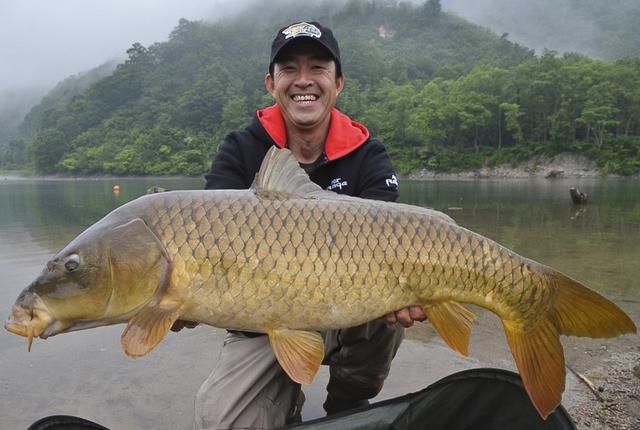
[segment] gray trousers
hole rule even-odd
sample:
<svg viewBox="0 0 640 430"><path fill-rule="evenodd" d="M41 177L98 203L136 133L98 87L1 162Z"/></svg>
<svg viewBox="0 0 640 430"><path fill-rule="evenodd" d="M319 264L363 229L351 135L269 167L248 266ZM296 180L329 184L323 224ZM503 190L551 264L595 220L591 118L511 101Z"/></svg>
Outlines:
<svg viewBox="0 0 640 430"><path fill-rule="evenodd" d="M301 389L300 385L292 381L280 367L271 349L267 336L249 337L241 333L234 332L227 335L217 363L211 374L199 389L196 399L194 429L201 430L241 429L270 429L283 426L295 412ZM328 331L323 334L325 345L325 356L323 364L330 366L330 380L326 390L335 398L361 400L373 398L379 393L388 374L391 362L403 338L404 330L399 324L388 326L383 320L376 320L361 326L347 329Z"/></svg>

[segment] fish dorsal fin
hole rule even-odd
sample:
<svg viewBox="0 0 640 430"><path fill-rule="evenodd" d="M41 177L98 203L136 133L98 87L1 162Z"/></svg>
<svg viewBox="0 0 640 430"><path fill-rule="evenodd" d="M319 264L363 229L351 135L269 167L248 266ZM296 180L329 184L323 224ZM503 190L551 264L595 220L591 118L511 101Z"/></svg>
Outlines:
<svg viewBox="0 0 640 430"><path fill-rule="evenodd" d="M287 374L294 382L302 384L310 384L313 380L320 366L324 356L324 344L321 336L318 332L286 329L282 329L272 329L267 332L272 349L280 365Z"/></svg>
<svg viewBox="0 0 640 430"><path fill-rule="evenodd" d="M276 198L291 198L295 197L312 198L317 198L324 194L329 192L324 191L316 184L310 180L307 173L300 166L297 160L289 149L279 149L273 146L267 153L259 171L251 188L261 197Z"/></svg>

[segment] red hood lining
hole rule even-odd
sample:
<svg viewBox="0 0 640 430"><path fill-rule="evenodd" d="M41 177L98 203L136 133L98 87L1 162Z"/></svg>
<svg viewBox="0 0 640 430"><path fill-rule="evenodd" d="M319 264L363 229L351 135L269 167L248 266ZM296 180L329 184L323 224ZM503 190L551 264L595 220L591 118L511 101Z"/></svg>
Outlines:
<svg viewBox="0 0 640 430"><path fill-rule="evenodd" d="M331 112L331 117L330 126L326 141L324 151L326 156L329 160L333 160L343 157L361 146L369 137L369 132L367 128L361 124L351 119L346 115L334 108ZM280 108L276 105L271 106L257 111L257 117L267 133L279 148L283 148L287 146L287 136L285 123Z"/></svg>

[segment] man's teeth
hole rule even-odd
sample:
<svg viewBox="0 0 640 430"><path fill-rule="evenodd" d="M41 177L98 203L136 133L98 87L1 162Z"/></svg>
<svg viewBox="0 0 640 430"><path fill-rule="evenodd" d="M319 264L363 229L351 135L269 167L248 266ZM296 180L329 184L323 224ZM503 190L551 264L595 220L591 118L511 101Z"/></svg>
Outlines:
<svg viewBox="0 0 640 430"><path fill-rule="evenodd" d="M292 97L294 101L300 103L309 103L318 99L315 95L296 95Z"/></svg>

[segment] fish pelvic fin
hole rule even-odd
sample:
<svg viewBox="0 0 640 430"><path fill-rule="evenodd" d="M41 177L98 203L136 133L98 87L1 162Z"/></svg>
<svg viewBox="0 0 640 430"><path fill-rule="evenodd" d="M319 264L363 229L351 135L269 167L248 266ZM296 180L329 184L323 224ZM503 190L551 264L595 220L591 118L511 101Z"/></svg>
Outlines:
<svg viewBox="0 0 640 430"><path fill-rule="evenodd" d="M445 342L454 350L465 356L469 354L469 342L471 331L475 317L473 313L457 302L449 301L445 302L434 302L421 306L424 312L433 326Z"/></svg>
<svg viewBox="0 0 640 430"><path fill-rule="evenodd" d="M507 339L524 386L534 406L542 418L546 419L560 403L565 384L565 364L563 351L556 325L550 318L539 321L533 328L525 331L521 325L507 321L503 321Z"/></svg>
<svg viewBox="0 0 640 430"><path fill-rule="evenodd" d="M560 334L567 335L597 338L612 337L627 333L634 333L638 330L630 317L615 304L594 291L566 276L557 272L546 276L551 276L551 282L555 283L557 294L553 309L554 318L557 322Z"/></svg>
<svg viewBox="0 0 640 430"><path fill-rule="evenodd" d="M300 384L310 384L318 371L324 356L324 345L322 337L319 333L310 331L283 329L272 329L267 332L272 349L278 361L282 368L293 381Z"/></svg>
<svg viewBox="0 0 640 430"><path fill-rule="evenodd" d="M145 356L157 346L164 338L173 324L183 312L183 303L171 300L162 300L157 304L147 304L144 308L131 318L121 337L121 345L123 350L127 356L134 358Z"/></svg>

